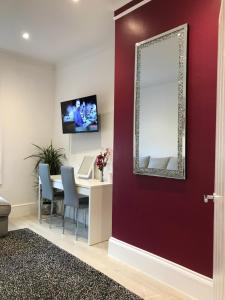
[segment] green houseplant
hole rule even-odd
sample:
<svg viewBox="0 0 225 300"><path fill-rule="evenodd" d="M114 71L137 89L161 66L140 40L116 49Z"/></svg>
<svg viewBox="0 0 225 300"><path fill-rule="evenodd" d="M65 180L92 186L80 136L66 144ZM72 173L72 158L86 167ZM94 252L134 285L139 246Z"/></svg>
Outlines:
<svg viewBox="0 0 225 300"><path fill-rule="evenodd" d="M42 147L35 144L31 144L35 147L36 150L35 153L28 156L25 159L33 158L35 161L34 171L35 183L33 187L38 188L39 185L37 175L38 177L38 171L39 163L44 162L42 163L47 163L49 166L50 171L50 175L55 175L60 174L60 168L62 165L62 161L64 157L65 159L64 149L62 148L56 148L52 145L52 141L49 146L44 146ZM51 202L45 200L42 205L42 214L48 215L50 214Z"/></svg>
<svg viewBox="0 0 225 300"><path fill-rule="evenodd" d="M62 148L56 148L52 145L52 141L49 146L44 146L42 147L35 144L31 144L36 148L36 152L34 154L30 155L25 158L26 159L32 158L36 160L34 168L35 173L37 174L38 172L38 167L41 162L49 164L50 174L53 175L60 174L60 168L62 165L62 161L64 157L65 159L64 149Z"/></svg>

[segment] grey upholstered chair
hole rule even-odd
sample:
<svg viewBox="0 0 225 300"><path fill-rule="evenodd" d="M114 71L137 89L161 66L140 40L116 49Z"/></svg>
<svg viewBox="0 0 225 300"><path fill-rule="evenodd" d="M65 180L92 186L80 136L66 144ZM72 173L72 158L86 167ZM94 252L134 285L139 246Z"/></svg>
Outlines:
<svg viewBox="0 0 225 300"><path fill-rule="evenodd" d="M1 197L0 198L0 237L5 236L8 232L8 217L11 211L11 205L8 201Z"/></svg>
<svg viewBox="0 0 225 300"><path fill-rule="evenodd" d="M61 193L56 193L53 188L52 182L50 176L49 165L44 163L40 163L39 166L39 175L41 182L41 199L40 212L41 210L40 223L42 220L42 211L43 201L46 200L50 201L51 203L51 209L50 216L49 227L51 228L53 212L54 204L55 201L63 201L63 194Z"/></svg>
<svg viewBox="0 0 225 300"><path fill-rule="evenodd" d="M83 195L79 195L76 188L74 174L74 167L62 166L61 169L61 173L62 181L64 192L64 203L63 224L63 234L64 232L65 218L65 214L66 206L72 207L74 210L74 218L76 226L75 229L75 235L77 239L78 225L79 224L78 219L79 209L84 209L88 208L88 201L89 201L88 197L87 197ZM86 225L86 219L85 222L85 227Z"/></svg>

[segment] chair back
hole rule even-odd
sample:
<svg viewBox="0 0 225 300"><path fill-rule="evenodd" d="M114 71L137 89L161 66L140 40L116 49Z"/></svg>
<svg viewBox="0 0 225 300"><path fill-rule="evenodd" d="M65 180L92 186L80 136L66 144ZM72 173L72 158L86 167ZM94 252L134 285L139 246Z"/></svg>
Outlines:
<svg viewBox="0 0 225 300"><path fill-rule="evenodd" d="M73 207L78 208L79 206L79 200L78 195L75 184L74 172L74 168L72 167L66 166L62 166L61 169L61 175L64 192L64 205L72 206Z"/></svg>
<svg viewBox="0 0 225 300"><path fill-rule="evenodd" d="M41 182L42 188L42 198L45 199L52 201L53 201L54 195L52 183L50 176L49 165L44 163L40 163L39 166L39 174Z"/></svg>

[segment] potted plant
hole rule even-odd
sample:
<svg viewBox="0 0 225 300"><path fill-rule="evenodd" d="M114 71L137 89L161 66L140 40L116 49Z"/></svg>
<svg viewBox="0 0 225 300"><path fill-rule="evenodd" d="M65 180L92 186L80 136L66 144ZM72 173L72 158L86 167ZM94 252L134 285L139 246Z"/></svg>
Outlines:
<svg viewBox="0 0 225 300"><path fill-rule="evenodd" d="M35 181L37 180L39 163L47 163L49 166L50 171L50 175L55 175L60 174L60 169L62 165L62 161L65 157L64 150L63 148L56 148L52 145L52 141L49 146L42 146L42 147L35 144L31 144L35 147L36 151L35 153L28 156L25 159L33 158L35 160L34 173L35 177ZM42 207L42 214L48 215L50 212L50 206L51 206L49 201L44 201ZM35 182L35 187L37 187L39 182Z"/></svg>
<svg viewBox="0 0 225 300"><path fill-rule="evenodd" d="M38 172L38 167L40 162L46 163L49 165L50 173L50 175L53 175L60 174L60 169L62 165L62 161L65 156L63 149L64 148L56 148L52 145L52 141L49 146L44 146L42 147L35 144L31 144L36 148L37 152L33 154L26 157L25 159L32 158L36 160L34 168L35 173L37 174Z"/></svg>

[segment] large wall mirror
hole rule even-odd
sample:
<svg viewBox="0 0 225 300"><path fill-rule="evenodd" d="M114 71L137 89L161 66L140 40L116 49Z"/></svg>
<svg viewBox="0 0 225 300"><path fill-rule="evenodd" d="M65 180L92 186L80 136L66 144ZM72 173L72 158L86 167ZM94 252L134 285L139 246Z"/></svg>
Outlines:
<svg viewBox="0 0 225 300"><path fill-rule="evenodd" d="M165 177L179 179L185 179L185 139L186 117L186 71L187 49L187 24L185 24L152 38L136 44L136 63L135 86L135 105L134 128L134 174Z"/></svg>

